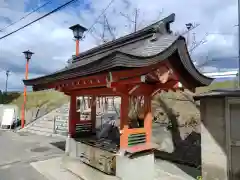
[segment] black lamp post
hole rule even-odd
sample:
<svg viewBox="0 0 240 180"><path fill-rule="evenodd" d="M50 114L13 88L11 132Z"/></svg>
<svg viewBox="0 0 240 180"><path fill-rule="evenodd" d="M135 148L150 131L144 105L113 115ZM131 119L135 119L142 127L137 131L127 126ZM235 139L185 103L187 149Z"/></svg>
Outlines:
<svg viewBox="0 0 240 180"><path fill-rule="evenodd" d="M189 44L189 31L192 29L193 25L192 23L189 23L185 24L185 25L188 31L187 34L187 40L186 41L188 46Z"/></svg>
<svg viewBox="0 0 240 180"><path fill-rule="evenodd" d="M76 40L76 57L79 53L79 40L82 39L83 35L83 33L88 29L78 24L75 25L70 27L69 30L70 28L73 32L74 37Z"/></svg>
<svg viewBox="0 0 240 180"><path fill-rule="evenodd" d="M29 60L30 60L32 56L34 53L28 50L26 51L24 51L23 54L24 54L26 59Z"/></svg>
<svg viewBox="0 0 240 180"><path fill-rule="evenodd" d="M185 24L187 29L190 30L193 26L193 24L192 23L188 23L186 24Z"/></svg>

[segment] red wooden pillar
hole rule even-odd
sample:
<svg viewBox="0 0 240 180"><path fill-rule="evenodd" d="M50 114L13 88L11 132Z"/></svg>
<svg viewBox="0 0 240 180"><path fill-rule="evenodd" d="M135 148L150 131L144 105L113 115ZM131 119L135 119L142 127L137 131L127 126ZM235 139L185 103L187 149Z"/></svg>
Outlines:
<svg viewBox="0 0 240 180"><path fill-rule="evenodd" d="M91 103L90 102L91 106L91 117L92 127L92 131L95 131L96 125L96 97L94 96L92 96Z"/></svg>
<svg viewBox="0 0 240 180"><path fill-rule="evenodd" d="M81 108L81 104L80 100L77 99L77 96L76 99L77 105L79 101L79 106L76 106L76 122L77 124L80 120L81 112L80 113Z"/></svg>
<svg viewBox="0 0 240 180"><path fill-rule="evenodd" d="M123 132L128 129L128 120L129 104L129 95L125 95L125 94L121 96L121 101L120 118L120 134L121 132L120 141L120 148L124 148L127 147L128 143L128 134Z"/></svg>
<svg viewBox="0 0 240 180"><path fill-rule="evenodd" d="M144 108L145 114L144 123L144 127L146 131L146 142L150 143L151 142L152 130L152 121L153 117L152 119L151 104L151 96L147 95L145 95L144 98Z"/></svg>
<svg viewBox="0 0 240 180"><path fill-rule="evenodd" d="M70 137L73 137L75 135L76 131L76 124L77 116L76 118L77 114L76 109L77 102L76 95L70 95L70 102L69 117L69 122L68 120L69 126L69 133Z"/></svg>

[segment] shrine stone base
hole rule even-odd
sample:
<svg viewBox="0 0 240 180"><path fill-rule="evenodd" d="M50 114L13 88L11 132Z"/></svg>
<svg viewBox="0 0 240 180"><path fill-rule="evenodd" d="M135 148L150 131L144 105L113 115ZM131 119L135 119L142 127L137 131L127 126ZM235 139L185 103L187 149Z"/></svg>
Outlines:
<svg viewBox="0 0 240 180"><path fill-rule="evenodd" d="M116 176L121 178L123 180L134 180L132 179L141 180L154 180L155 170L154 159L154 155L152 152L151 154L145 155L141 155L131 158L130 158L126 156L117 156L116 159Z"/></svg>
<svg viewBox="0 0 240 180"><path fill-rule="evenodd" d="M77 142L75 139L68 137L66 143L66 150L65 155L62 160L63 167L68 170L80 177L84 180L95 180L97 176L99 180L131 180L135 179L142 180L154 180L155 170L155 161L153 152L145 153L140 152L135 155L128 156L123 153L118 153L114 154L88 145ZM112 172L110 171L114 171L113 175L107 175ZM90 162L92 158L94 163ZM108 158L101 158L106 157Z"/></svg>

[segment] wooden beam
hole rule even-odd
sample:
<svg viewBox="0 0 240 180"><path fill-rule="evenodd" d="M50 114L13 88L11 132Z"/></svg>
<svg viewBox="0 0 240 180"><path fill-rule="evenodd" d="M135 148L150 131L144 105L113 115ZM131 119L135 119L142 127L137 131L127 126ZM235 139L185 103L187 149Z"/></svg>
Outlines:
<svg viewBox="0 0 240 180"><path fill-rule="evenodd" d="M84 95L89 96L87 95L92 96L116 96L121 95L117 92L115 92L110 88L102 87L104 88L95 88L87 89L83 89L72 91L65 92L68 94L73 94L77 96L81 96Z"/></svg>
<svg viewBox="0 0 240 180"><path fill-rule="evenodd" d="M159 67L165 65L166 61L162 62L160 62L146 67L142 67L136 68L131 69L122 71L117 71L111 72L112 76L112 77L114 81L119 80L119 78L124 78L138 76L142 75L147 74L155 70Z"/></svg>
<svg viewBox="0 0 240 180"><path fill-rule="evenodd" d="M69 89L73 90L89 88L95 88L102 87L106 86L106 75L101 75L97 77L96 76L92 77L87 78L89 79L83 78L79 78L77 79L64 81L55 86L55 88L59 89L60 88L64 89L64 91L67 91Z"/></svg>
<svg viewBox="0 0 240 180"><path fill-rule="evenodd" d="M111 88L116 87L120 85L125 85L134 84L145 83L146 81L146 75L143 75L139 76L130 78L122 79L118 81L114 82L111 82L110 85Z"/></svg>
<svg viewBox="0 0 240 180"><path fill-rule="evenodd" d="M78 89L79 88L90 88L95 87L106 86L107 84L106 80L110 75L112 81L118 81L121 79L129 78L139 76L150 73L151 72L155 70L159 67L165 65L166 62L162 62L145 67L134 68L125 70L123 70L115 71L107 73L99 73L95 75L75 78L63 80L56 80L56 82L43 84L40 86L36 86L36 88L47 89L55 88L57 89L61 87L62 88L70 87Z"/></svg>

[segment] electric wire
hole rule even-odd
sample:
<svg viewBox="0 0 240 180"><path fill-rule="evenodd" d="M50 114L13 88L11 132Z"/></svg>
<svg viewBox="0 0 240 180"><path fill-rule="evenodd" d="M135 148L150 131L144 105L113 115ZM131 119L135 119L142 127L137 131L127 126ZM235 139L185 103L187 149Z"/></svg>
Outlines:
<svg viewBox="0 0 240 180"><path fill-rule="evenodd" d="M50 12L42 16L27 24L7 34L1 37L0 36L0 40L5 38L25 28L42 19L62 9L74 2L78 0L71 0L67 2L66 3L56 8Z"/></svg>
<svg viewBox="0 0 240 180"><path fill-rule="evenodd" d="M31 12L17 20L18 21L15 21L5 27L1 29L0 28L0 32L1 32L10 27L11 26L15 25L17 23L26 18L35 12L44 7L52 2L51 0L49 1L48 1L42 5L32 10Z"/></svg>

